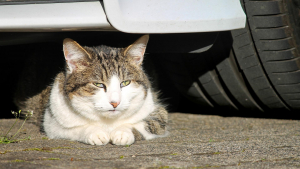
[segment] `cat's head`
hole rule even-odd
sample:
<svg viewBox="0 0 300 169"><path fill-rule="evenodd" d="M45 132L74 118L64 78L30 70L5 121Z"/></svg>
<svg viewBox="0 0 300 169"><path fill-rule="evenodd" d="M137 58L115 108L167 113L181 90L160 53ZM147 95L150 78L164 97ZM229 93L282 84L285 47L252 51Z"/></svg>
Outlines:
<svg viewBox="0 0 300 169"><path fill-rule="evenodd" d="M129 116L141 107L147 95L147 92L149 88L149 81L142 68L142 64L146 47L149 37L148 35L144 35L126 48L115 48L106 46L88 47L81 47L78 43L71 39L65 39L63 43L63 49L66 62L66 77L64 87L64 93L69 101L74 110L86 117L91 119L95 119L100 117L111 118L115 118L123 116Z"/></svg>

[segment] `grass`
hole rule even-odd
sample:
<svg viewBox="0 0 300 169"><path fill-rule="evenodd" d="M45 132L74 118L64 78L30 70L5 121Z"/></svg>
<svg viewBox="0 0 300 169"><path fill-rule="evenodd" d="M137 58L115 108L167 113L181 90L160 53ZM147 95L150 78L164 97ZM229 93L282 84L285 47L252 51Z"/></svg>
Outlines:
<svg viewBox="0 0 300 169"><path fill-rule="evenodd" d="M21 110L18 111L20 112L16 112L12 111L12 113L15 117L15 121L10 128L6 133L7 134L2 134L2 133L1 131L0 138L0 144L6 144L13 143L25 140L30 140L30 135L28 138L22 139L17 139L15 138L16 136L20 131L25 123L27 119L33 115L33 112L29 112L25 113L24 112L25 118L21 126L15 134L11 136L8 136L8 134L16 124L18 122L21 115Z"/></svg>
<svg viewBox="0 0 300 169"><path fill-rule="evenodd" d="M46 160L60 160L60 158L49 158Z"/></svg>
<svg viewBox="0 0 300 169"><path fill-rule="evenodd" d="M42 137L43 140L49 140L49 138L47 137Z"/></svg>
<svg viewBox="0 0 300 169"><path fill-rule="evenodd" d="M23 151L45 151L43 149L39 148L29 148L22 150Z"/></svg>
<svg viewBox="0 0 300 169"><path fill-rule="evenodd" d="M25 160L21 160L17 159L12 161L10 162L25 162Z"/></svg>

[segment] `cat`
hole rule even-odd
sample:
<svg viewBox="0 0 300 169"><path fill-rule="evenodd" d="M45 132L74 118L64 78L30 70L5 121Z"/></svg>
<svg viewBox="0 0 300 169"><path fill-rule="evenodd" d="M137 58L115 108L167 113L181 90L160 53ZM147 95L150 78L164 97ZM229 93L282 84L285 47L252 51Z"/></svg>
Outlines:
<svg viewBox="0 0 300 169"><path fill-rule="evenodd" d="M34 117L43 119L39 124L47 136L51 139L64 139L73 140L93 145L106 145L108 142L116 145L130 145L139 140L147 140L168 135L167 128L168 112L158 99L157 94L152 88L149 80L143 69L142 65L147 44L149 39L149 35L144 35L126 48L115 48L102 45L95 47L82 47L75 41L68 38L64 39L63 44L64 63L65 68L60 70L56 68L55 73L51 72L54 82L50 85L46 86L37 93L26 96L26 90L30 90L31 86L37 83L38 79L30 80L23 80L23 85L19 85L19 94L16 94L15 104L22 110L33 111ZM34 69L34 64L32 64L31 69Z"/></svg>

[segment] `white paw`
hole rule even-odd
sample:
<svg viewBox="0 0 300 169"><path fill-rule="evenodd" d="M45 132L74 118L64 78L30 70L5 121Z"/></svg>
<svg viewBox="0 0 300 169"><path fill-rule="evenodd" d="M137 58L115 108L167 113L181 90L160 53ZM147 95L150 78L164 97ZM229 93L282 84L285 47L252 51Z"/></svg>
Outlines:
<svg viewBox="0 0 300 169"><path fill-rule="evenodd" d="M133 133L132 134L131 130L116 130L112 132L110 136L111 139L113 144L118 145L130 145L134 143L135 139Z"/></svg>
<svg viewBox="0 0 300 169"><path fill-rule="evenodd" d="M98 130L94 130L93 132L89 133L85 139L85 143L93 145L105 145L110 141L108 136L105 132L100 129L96 129Z"/></svg>

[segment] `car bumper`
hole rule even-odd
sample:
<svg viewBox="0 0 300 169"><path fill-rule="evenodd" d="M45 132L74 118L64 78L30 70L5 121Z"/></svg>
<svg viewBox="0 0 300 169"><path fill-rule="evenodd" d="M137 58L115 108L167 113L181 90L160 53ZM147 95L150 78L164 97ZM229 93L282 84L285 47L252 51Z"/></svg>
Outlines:
<svg viewBox="0 0 300 169"><path fill-rule="evenodd" d="M103 0L105 11L100 1L61 3L35 4L17 5L0 5L0 32L34 32L38 31L42 32L53 31L74 31L83 30L118 31L129 33L182 33L203 32L222 31L243 28L245 25L246 17L238 0L187 0L183 1L175 0L154 0L150 1L146 0Z"/></svg>
<svg viewBox="0 0 300 169"><path fill-rule="evenodd" d="M130 33L185 33L202 32L221 31L237 29L245 27L246 17L239 0L162 0L125 0L127 1L119 0L104 0L105 11L110 24L119 31Z"/></svg>

